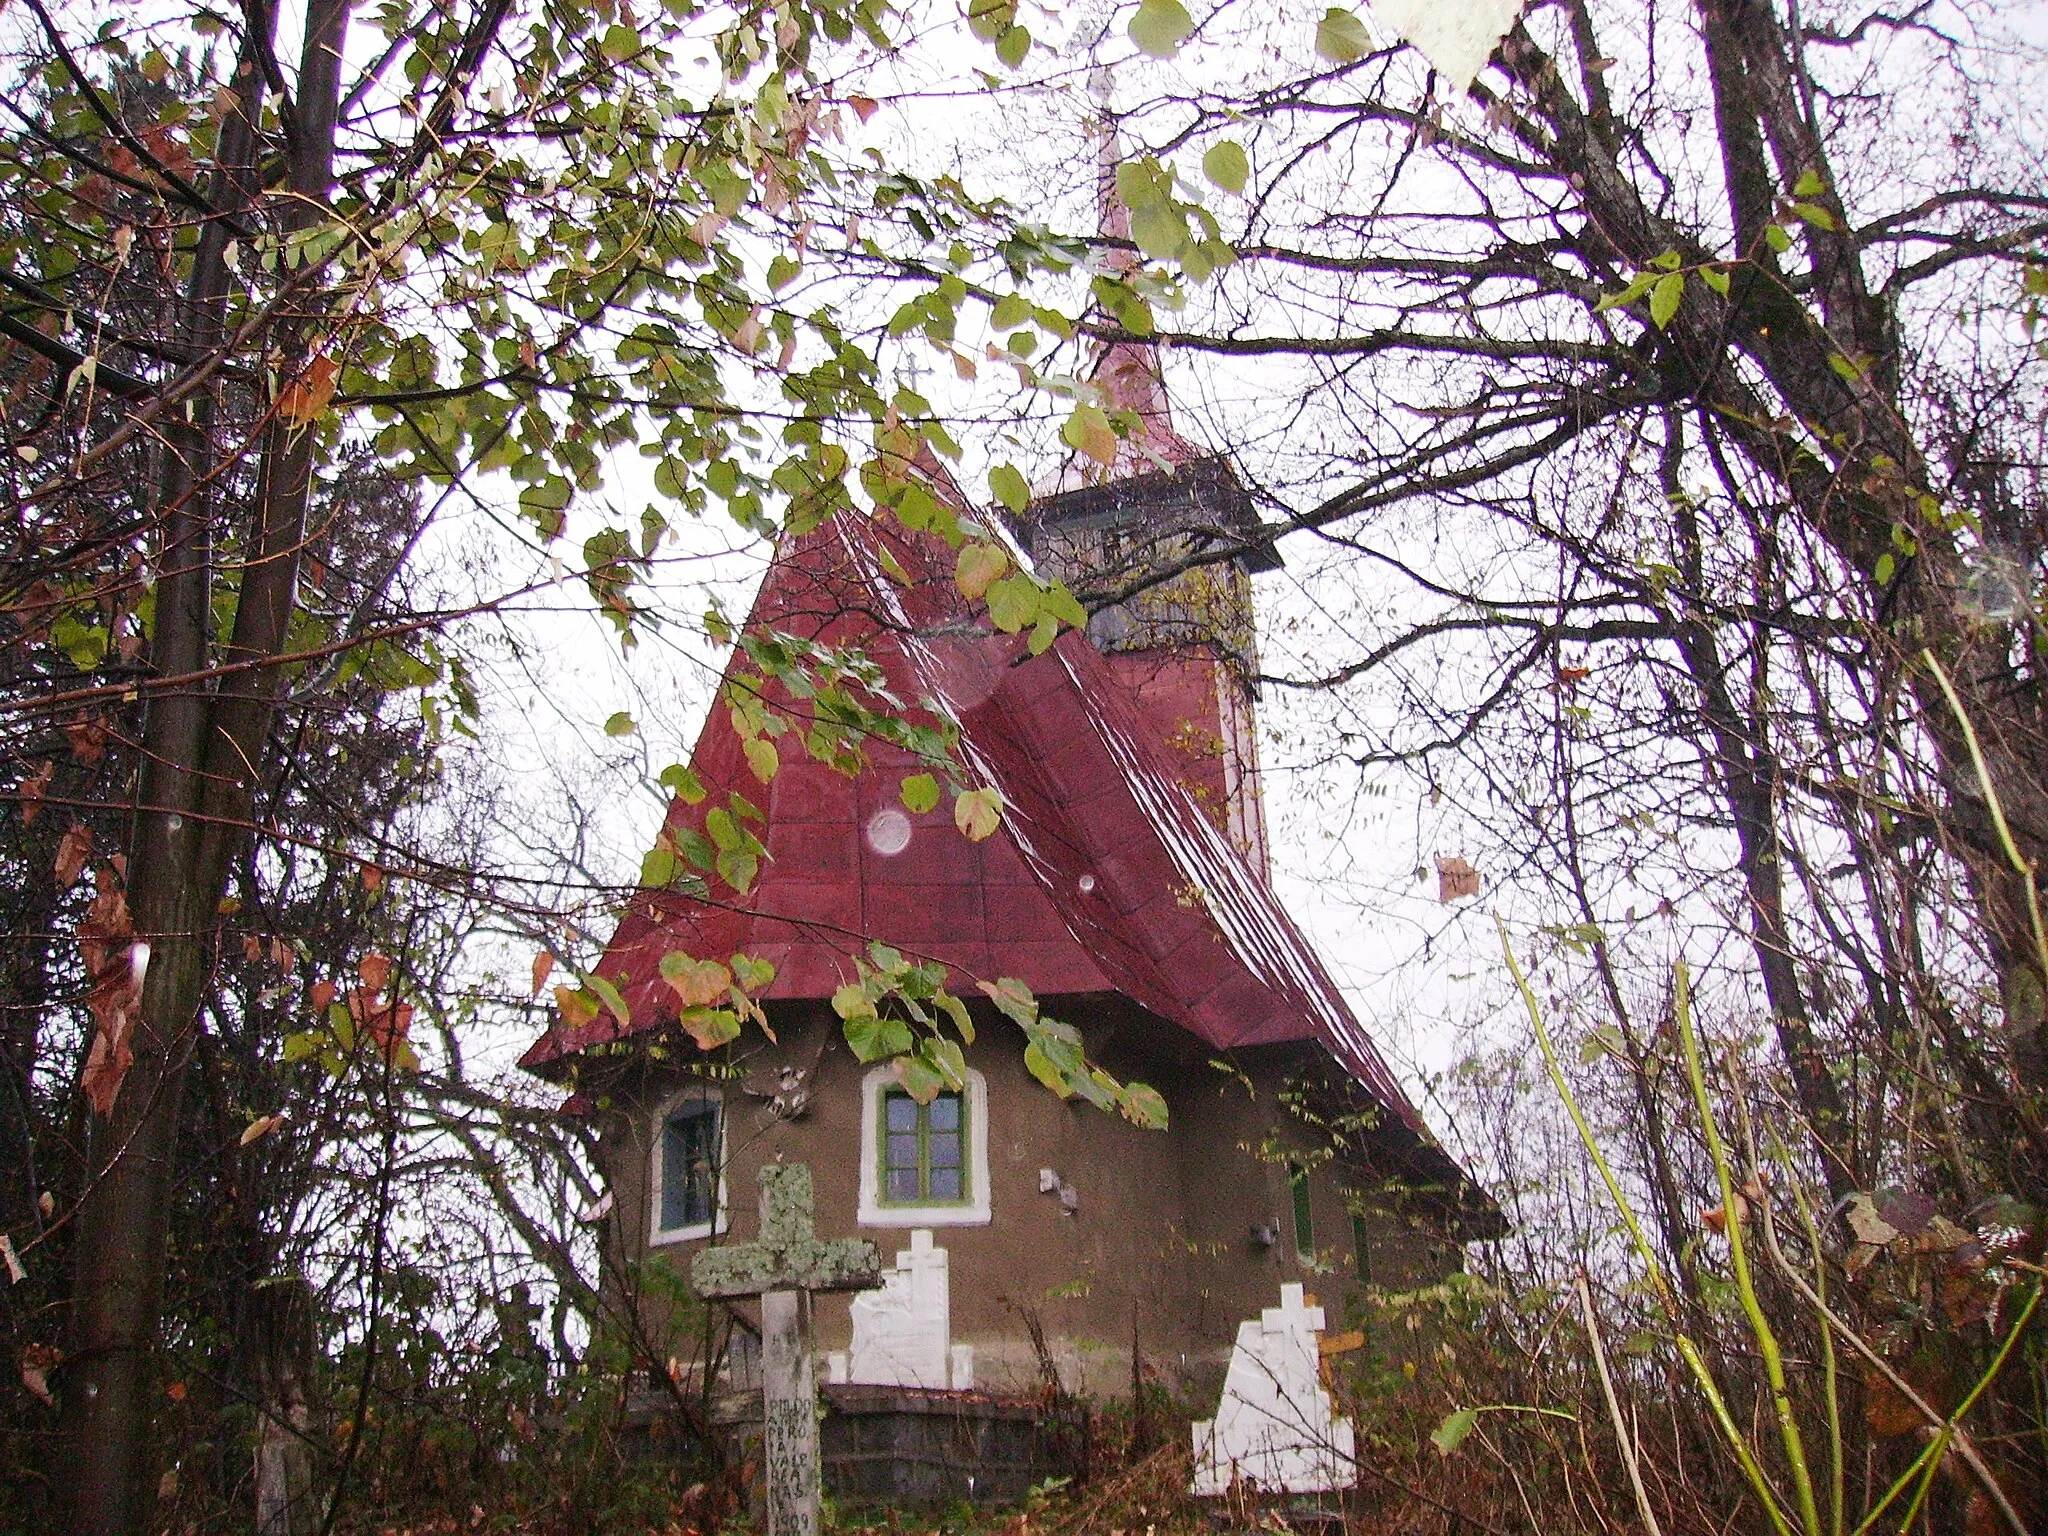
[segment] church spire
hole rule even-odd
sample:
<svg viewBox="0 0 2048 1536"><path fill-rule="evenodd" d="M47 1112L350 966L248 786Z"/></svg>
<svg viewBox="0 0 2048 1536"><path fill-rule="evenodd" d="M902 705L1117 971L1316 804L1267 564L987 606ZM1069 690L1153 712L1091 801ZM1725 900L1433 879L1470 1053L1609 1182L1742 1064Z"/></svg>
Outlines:
<svg viewBox="0 0 2048 1536"><path fill-rule="evenodd" d="M1225 455L1203 452L1175 431L1157 345L1130 337L1097 343L1091 378L1110 412L1137 419L1109 466L1074 452L1011 526L1041 574L1063 579L1092 610L1087 635L1161 726L1186 787L1256 869L1265 869L1266 837L1258 782L1255 725L1256 632L1249 574L1280 565L1269 535ZM1131 242L1132 217L1117 187L1121 153L1104 71L1094 79L1097 223L1103 243L1100 270L1126 277L1142 264Z"/></svg>
<svg viewBox="0 0 2048 1536"><path fill-rule="evenodd" d="M1128 340L1099 344L1091 379L1103 389L1107 409L1136 413L1142 430L1108 469L1099 472L1099 479L1114 479L1186 463L1201 455L1174 430L1158 347L1149 341ZM1104 242L1103 264L1112 277L1126 277L1142 263L1133 246L1130 211L1118 189L1117 173L1122 161L1121 140L1111 103L1109 70L1099 67L1091 75L1091 89L1097 100L1093 121L1096 152L1096 203L1098 234Z"/></svg>

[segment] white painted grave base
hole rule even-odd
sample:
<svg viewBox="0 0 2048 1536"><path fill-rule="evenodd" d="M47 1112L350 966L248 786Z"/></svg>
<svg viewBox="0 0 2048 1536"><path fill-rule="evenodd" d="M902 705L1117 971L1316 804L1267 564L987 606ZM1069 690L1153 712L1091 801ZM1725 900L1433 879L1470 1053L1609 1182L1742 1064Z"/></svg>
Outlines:
<svg viewBox="0 0 2048 1536"><path fill-rule="evenodd" d="M973 1386L973 1348L950 1343L949 1263L947 1250L934 1246L931 1229L913 1230L910 1249L897 1251L895 1268L882 1271L882 1289L858 1293L851 1302L852 1344L850 1352L836 1352L828 1357L828 1379L833 1382L965 1391Z"/></svg>
<svg viewBox="0 0 2048 1536"><path fill-rule="evenodd" d="M1303 1286L1290 1283L1281 1287L1281 1304L1240 1325L1216 1418L1193 1424L1194 1494L1208 1496L1225 1495L1234 1484L1253 1484L1269 1492L1327 1492L1351 1487L1358 1481L1353 1424L1337 1416L1319 1377L1318 1335L1325 1325L1324 1309L1304 1305Z"/></svg>

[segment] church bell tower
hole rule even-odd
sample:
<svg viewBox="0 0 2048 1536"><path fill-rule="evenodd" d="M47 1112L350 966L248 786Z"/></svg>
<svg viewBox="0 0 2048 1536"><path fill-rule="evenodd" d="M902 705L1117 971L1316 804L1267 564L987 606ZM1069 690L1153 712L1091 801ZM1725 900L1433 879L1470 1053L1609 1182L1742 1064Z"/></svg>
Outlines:
<svg viewBox="0 0 2048 1536"><path fill-rule="evenodd" d="M1263 875L1268 854L1258 771L1255 716L1257 652L1250 574L1281 568L1272 537L1224 455L1204 452L1174 431L1157 348L1146 341L1118 340L1099 347L1092 379L1105 409L1135 416L1138 425L1108 467L1074 453L1009 526L1042 575L1062 579L1090 611L1089 637L1136 693L1181 761L1183 780L1213 821ZM1103 132L1097 203L1113 271L1131 267L1128 212L1116 192L1114 134Z"/></svg>

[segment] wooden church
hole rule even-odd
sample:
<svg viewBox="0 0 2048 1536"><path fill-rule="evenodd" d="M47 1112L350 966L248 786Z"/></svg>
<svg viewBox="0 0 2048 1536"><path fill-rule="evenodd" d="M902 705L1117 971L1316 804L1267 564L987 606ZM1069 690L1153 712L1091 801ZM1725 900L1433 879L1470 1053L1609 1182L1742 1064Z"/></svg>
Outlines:
<svg viewBox="0 0 2048 1536"><path fill-rule="evenodd" d="M921 815L905 808L900 783L926 765L888 747L870 747L854 775L789 750L765 786L725 708L714 709L690 762L709 796L670 808L672 834L737 790L762 806L759 877L744 897L642 891L621 921L598 969L626 1002L630 1029L611 1015L557 1021L523 1065L574 1087L576 1103L598 1117L610 1191L607 1286L667 1264L679 1285L634 1290L634 1305L658 1313L685 1282L702 1244L747 1240L754 1226L755 1171L784 1159L813 1169L818 1231L869 1237L900 1259L886 1290L819 1300L816 1322L827 1392L857 1395L865 1382L995 1403L1038 1392L1050 1367L1070 1391L1120 1395L1146 1370L1196 1404L1213 1402L1240 1323L1298 1282L1336 1319L1370 1286L1423 1285L1459 1266L1461 1242L1498 1233L1500 1217L1432 1138L1328 972L1273 893L1256 749L1255 629L1250 577L1280 563L1248 497L1224 459L1196 451L1171 426L1156 358L1137 346L1108 349L1096 376L1144 425L1107 470L1077 456L1002 531L1041 574L1062 577L1092 610L1040 656L959 593L951 550L876 520L846 515L786 543L772 563L747 624L756 630L860 646L903 700L923 700L958 726L959 750L971 778L1001 791L1001 827L970 841L943 804ZM862 1066L845 1040L831 1001L872 939L950 968L953 988L976 1002L965 1084L920 1104L887 1065ZM1062 1100L1032 1077L1021 1032L981 998L974 983L1011 976L1078 1029L1091 1056L1121 1080L1142 1080L1164 1097L1167 1128L1145 1129L1074 1099ZM674 1029L679 1003L658 962L668 952L769 960L765 1030L701 1053ZM941 473L932 478L965 520L974 518Z"/></svg>

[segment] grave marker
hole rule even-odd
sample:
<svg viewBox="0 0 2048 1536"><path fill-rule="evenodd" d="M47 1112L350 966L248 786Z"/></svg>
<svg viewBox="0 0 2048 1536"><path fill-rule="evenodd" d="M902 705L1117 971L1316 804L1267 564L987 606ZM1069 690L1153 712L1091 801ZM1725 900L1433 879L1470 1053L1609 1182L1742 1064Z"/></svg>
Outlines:
<svg viewBox="0 0 2048 1536"><path fill-rule="evenodd" d="M768 1536L818 1536L820 1510L821 1468L813 1362L811 1297L815 1292L870 1289L879 1284L879 1255L873 1242L855 1238L824 1240L815 1237L812 1174L806 1164L769 1164L760 1169L759 1237L756 1242L707 1249L697 1254L692 1265L693 1288L703 1299L761 1298L764 1453Z"/></svg>

